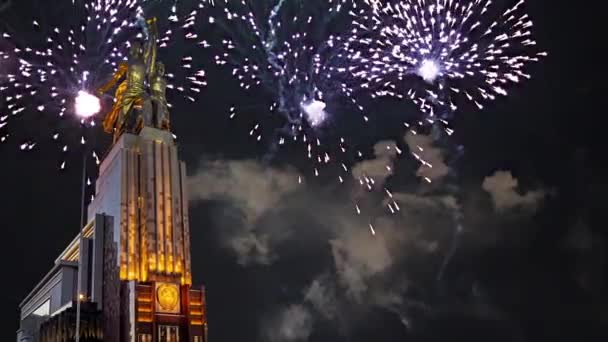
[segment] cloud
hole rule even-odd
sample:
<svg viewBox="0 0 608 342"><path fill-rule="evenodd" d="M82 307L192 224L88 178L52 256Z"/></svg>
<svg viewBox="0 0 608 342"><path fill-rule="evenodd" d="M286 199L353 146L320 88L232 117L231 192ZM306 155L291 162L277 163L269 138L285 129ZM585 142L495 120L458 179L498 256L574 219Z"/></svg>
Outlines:
<svg viewBox="0 0 608 342"><path fill-rule="evenodd" d="M438 250L447 250L452 240L454 229L453 217L456 206L452 196L428 196L400 193L395 193L392 199L400 203L402 209L395 215L386 214L374 218L373 223L376 234L372 234L362 220L351 219L347 215L331 223L335 236L330 242L331 251L337 279L337 283L351 300L360 304L388 307L394 304L396 299L404 290L404 284L411 281L409 271L418 271L415 262L443 256ZM432 268L430 263L424 268L428 271Z"/></svg>
<svg viewBox="0 0 608 342"><path fill-rule="evenodd" d="M331 320L337 317L338 311L339 311L338 306L335 287L332 281L332 277L328 274L325 274L314 279L308 288L304 292L304 300L312 305L316 310L322 314L325 319Z"/></svg>
<svg viewBox="0 0 608 342"><path fill-rule="evenodd" d="M299 299L271 315L261 328L266 341L305 341L311 336L314 324L324 320L332 322L333 326L344 327L379 308L397 315L409 330L432 312L461 310L470 316L472 308L467 299L445 303L436 299L439 284L451 276L439 277L450 265L449 260L466 244L461 240L472 238L471 228L466 234L455 233L463 210L455 194L438 188L431 192L423 187L408 193L396 191L384 203L370 199L371 208L358 215L349 203L314 186L299 187L297 171L289 168L275 168L253 161L215 161L204 163L190 181L193 200L227 200L243 213L243 224L224 231L223 242L236 254L238 262L243 265L266 265L270 267L283 267L279 253L290 253L290 260L299 252L306 261L306 268L313 268L317 275L299 285ZM358 163L352 167L352 178L369 177L380 185L391 175L393 164L399 152L394 142L385 141L375 145L375 158ZM417 172L419 176L441 181L449 172L442 151L434 146L430 136L409 134L405 138L412 151L417 148L426 162ZM399 210L391 215L386 208L388 201L399 203ZM358 202L358 191L346 192L350 197L345 199ZM295 220L304 230L289 230ZM492 184L500 177L489 177L485 185ZM326 255L318 256L319 246L325 247ZM451 298L450 289L442 289L442 295ZM376 234L372 234L367 226L373 224ZM306 255L308 249L316 251L315 255ZM463 275L458 281L465 282L467 275ZM484 315L475 310L474 315ZM493 188L506 192L504 188Z"/></svg>
<svg viewBox="0 0 608 342"><path fill-rule="evenodd" d="M518 180L513 177L510 171L497 171L491 176L485 178L482 185L483 189L490 194L495 208L498 211L504 211L519 207L527 209L535 209L540 202L545 196L545 191L532 191L522 194L518 193Z"/></svg>
<svg viewBox="0 0 608 342"><path fill-rule="evenodd" d="M393 163L395 158L399 152L395 142L391 141L382 141L374 145L374 159L365 160L360 162L353 166L352 171L352 175L357 181L366 177L373 179L374 183L383 184L386 178L392 174L393 170Z"/></svg>
<svg viewBox="0 0 608 342"><path fill-rule="evenodd" d="M417 172L417 176L421 177L429 181L437 181L448 175L450 170L445 162L443 153L441 149L434 146L433 137L426 135L412 133L412 131L408 131L404 139L413 155L422 162Z"/></svg>
<svg viewBox="0 0 608 342"><path fill-rule="evenodd" d="M281 310L266 323L266 327L264 331L265 339L263 340L270 342L290 342L307 341L312 332L313 326L313 317L309 309L303 305L297 304L293 304Z"/></svg>
<svg viewBox="0 0 608 342"><path fill-rule="evenodd" d="M230 200L243 210L248 224L253 224L263 214L268 210L278 206L283 196L297 189L299 184L298 179L299 175L295 170L290 168L280 169L263 166L261 163L251 160L224 161L223 160L205 162L200 166L198 172L189 179L189 188L191 200L222 199Z"/></svg>
<svg viewBox="0 0 608 342"><path fill-rule="evenodd" d="M297 238L284 229L293 219L292 212L304 219L318 220L319 228L325 230L325 234L315 234L313 242L328 245L327 253L332 263L331 269L314 279L303 289L301 301L280 311L272 320L275 332L271 334L265 329L268 340L304 340L312 327L312 317L317 314L324 319L337 322L342 320L341 313L348 303L354 303L364 308L383 307L392 310L401 304L401 296L408 276L407 272L399 269L408 256L426 256L434 254L439 246L435 234L441 229L425 227L427 222L432 222L437 227L438 211L444 210L449 212L456 202L450 196L436 197L412 194L395 193L394 198L402 207L401 214L391 217L384 209L379 216L371 217L378 233L374 237L368 228L367 217L357 215L351 207L345 208L344 203L336 200L334 196L324 197L313 187L299 188L297 171L287 168L279 169L265 166L255 161L215 161L204 163L190 180L192 200L225 200L243 212L243 225L222 230L222 241L237 257L238 263L242 265L272 265L279 259L281 248ZM353 174L375 178L379 183L391 174L386 165L391 165L398 152L394 143L384 142L376 145L376 159L361 162L353 168ZM302 245L302 235L300 231L297 236ZM382 203L377 203L378 210L382 208Z"/></svg>
<svg viewBox="0 0 608 342"><path fill-rule="evenodd" d="M264 215L281 206L284 199L287 195L294 192L299 186L299 174L294 170L288 167L283 169L268 167L256 161L251 160L223 161L204 161L195 174L189 178L189 187L190 197L192 201L209 200L221 200L226 201L239 210L242 215L242 222L229 222L224 225L230 227L222 232L223 243L236 254L239 264L244 265L254 264L269 265L277 258L273 245L277 244L287 238L287 232L279 232L281 227L275 226L265 227L270 229L260 229L260 225L268 224L262 220ZM220 218L228 220L225 215Z"/></svg>
<svg viewBox="0 0 608 342"><path fill-rule="evenodd" d="M330 242L334 261L337 273L341 283L346 289L348 294L357 301L361 302L362 298L368 287L367 280L375 275L380 273L388 269L392 263L392 259L385 241L384 235L379 235L375 237L371 237L369 231L362 229L356 231L351 231Z"/></svg>
<svg viewBox="0 0 608 342"><path fill-rule="evenodd" d="M242 265L256 264L263 265L269 265L276 260L277 256L271 249L271 238L266 234L250 231L244 231L232 237L228 242L229 245L236 254L238 259L238 263Z"/></svg>
<svg viewBox="0 0 608 342"><path fill-rule="evenodd" d="M449 174L450 169L445 162L443 152L440 148L435 147L433 137L427 135L411 133L413 131L408 131L404 139L411 152L421 163L416 173L420 177L430 182L440 180ZM374 147L374 159L365 160L360 162L353 166L352 171L352 177L358 180L367 177L373 179L374 183L383 184L387 177L393 174L394 168L394 162L396 158L402 152L394 141L380 141Z"/></svg>

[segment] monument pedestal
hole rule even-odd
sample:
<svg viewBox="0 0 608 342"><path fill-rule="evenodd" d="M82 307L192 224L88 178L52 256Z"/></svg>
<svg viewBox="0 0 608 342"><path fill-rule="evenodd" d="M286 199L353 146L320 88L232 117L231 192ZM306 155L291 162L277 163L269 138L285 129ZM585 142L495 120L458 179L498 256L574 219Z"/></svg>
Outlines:
<svg viewBox="0 0 608 342"><path fill-rule="evenodd" d="M104 312L108 341L158 342L165 341L180 341L201 342L206 341L205 295L203 289L192 288L188 210L185 164L178 159L177 149L171 132L145 127L137 134L123 134L113 147L101 164L95 199L89 206L89 215L104 214L114 217L113 223L105 238L104 287ZM118 326L120 331L117 335L113 332Z"/></svg>

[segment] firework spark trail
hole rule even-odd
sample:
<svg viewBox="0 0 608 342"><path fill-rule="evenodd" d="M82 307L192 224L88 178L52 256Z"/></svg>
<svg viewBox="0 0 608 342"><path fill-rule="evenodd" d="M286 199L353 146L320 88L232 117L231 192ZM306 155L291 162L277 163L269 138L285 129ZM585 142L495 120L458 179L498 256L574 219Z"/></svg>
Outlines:
<svg viewBox="0 0 608 342"><path fill-rule="evenodd" d="M80 92L93 92L115 69L120 61L124 59L131 40L143 37L142 22L148 7L155 5L166 5L167 1L131 0L84 0L61 7L63 17L59 19L50 11L32 21L35 36L28 37L0 30L0 37L3 43L0 52L0 59L3 66L0 76L0 92L5 96L0 104L0 131L1 142L6 142L9 136L9 122L32 112L39 112L43 115L56 114L61 118L74 114L74 103ZM159 47L160 59L168 65L166 69L180 71L176 74L167 73L170 100L173 92L193 102L206 84L206 76L204 70L196 67L192 57L187 55L180 55L181 50L176 50L177 33L181 33L186 44L180 44L184 51L206 45L206 41L200 41L195 30L198 12L196 8L183 16L177 7L180 2L175 1L168 11L165 7L162 12L166 17L161 17ZM87 127L94 126L98 118L74 120L72 131L79 126ZM50 133L55 141L68 140L73 133L62 130ZM39 136L30 138L20 145L22 150L31 150ZM171 54L167 58L177 55L180 60L167 62L162 52L171 48ZM67 141L61 144L64 152L69 150ZM201 1L198 5L198 10L202 9L208 1ZM57 27L51 23L60 23ZM86 140L81 136L81 142Z"/></svg>
<svg viewBox="0 0 608 342"><path fill-rule="evenodd" d="M454 231L451 244L449 249L442 263L439 271L437 277L437 281L441 281L450 262L452 258L455 254L458 248L460 240L460 236L462 235L463 229L461 224L457 224Z"/></svg>
<svg viewBox="0 0 608 342"><path fill-rule="evenodd" d="M220 29L222 51L215 56L215 64L228 67L241 88L248 91L259 86L269 97L256 99L256 107L266 108L283 122L277 127L270 127L270 150L271 155L281 146L291 141L303 144L307 157L314 163L313 172L316 177L320 174L320 168L337 160L330 150L336 146L346 154L346 141L341 137L334 145L322 140L319 133L325 123L333 118L330 108L343 105L362 113L363 107L359 105L352 90L338 76L346 75L334 71L339 65L341 50L341 34L332 35L332 23L343 14L347 18L345 9L352 0L330 0L326 2L308 2L277 0L272 2L244 1L219 3L209 16L209 21ZM258 121L254 121L249 135L260 142L267 129ZM234 105L229 112L230 119L235 118L240 111Z"/></svg>
<svg viewBox="0 0 608 342"><path fill-rule="evenodd" d="M328 8L322 9L327 13L305 16L309 12L313 10L299 3L293 16L294 8L284 5L298 3L280 0L269 9L261 8L251 1L244 1L236 4L236 8L226 5L222 14L226 20L220 24L229 36L223 40L224 53L216 57L216 64L233 66L233 76L238 79L242 88L247 90L252 87L262 85L273 95L275 102L271 107L284 114L290 123L300 124L304 117L310 125L315 121L305 118L308 114L302 108L304 104L310 104L314 101L324 102L323 90L330 92L329 84L335 86L338 91L350 98L350 89L332 78L334 65L332 65L335 51L331 51L335 44L334 40L341 38L321 33L316 37L315 25L322 26L324 16L336 16L339 11L335 0L329 2ZM340 0L340 5L346 1ZM210 19L215 22L215 18Z"/></svg>
<svg viewBox="0 0 608 342"><path fill-rule="evenodd" d="M275 53L275 49L278 42L277 35L277 23L276 19L285 1L286 0L280 0L272 10L268 19L268 25L269 29L268 36L263 44L264 49L268 57L268 62L273 69L280 74L282 67L279 63L279 59ZM278 87L277 91L280 104L278 109L281 111L285 111L285 98L283 94L285 90L284 79L280 78L277 85Z"/></svg>
<svg viewBox="0 0 608 342"><path fill-rule="evenodd" d="M352 34L348 41L350 72L358 82L357 86L371 91L374 97L389 96L412 100L428 115L427 119L434 121L438 114L455 112L461 103L470 102L482 110L484 101L490 101L501 95L506 96L508 87L531 77L525 70L528 64L537 61L548 54L535 50L536 41L532 37L532 21L524 11L524 0L518 2L501 13L499 6L490 0L469 0L465 1L443 0L363 0L370 7L350 14L354 17Z"/></svg>

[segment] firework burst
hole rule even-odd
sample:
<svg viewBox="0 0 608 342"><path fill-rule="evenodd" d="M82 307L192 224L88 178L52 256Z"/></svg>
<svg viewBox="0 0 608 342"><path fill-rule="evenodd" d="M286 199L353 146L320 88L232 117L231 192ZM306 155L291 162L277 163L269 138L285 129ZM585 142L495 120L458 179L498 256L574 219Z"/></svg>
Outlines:
<svg viewBox="0 0 608 342"><path fill-rule="evenodd" d="M329 167L327 174L337 175L339 183L354 183L361 191L354 203L358 215L366 215L364 206L357 202L366 192L376 192L385 197L392 193L384 187L385 172L391 173L393 157L402 152L395 146L381 152L383 156L388 153L391 157L384 157L374 162L372 172L350 169L363 160L364 154L334 131L328 133L327 127L336 128L342 119L361 124L361 130L368 130L366 108L359 102L357 90L349 86L352 77L349 73L347 42L349 23L348 12L358 10L358 2L349 0L307 1L290 0L260 1L246 1L218 3L210 15L209 21L220 29L221 39L213 45L223 48L215 57L215 63L228 69L241 88L247 92L261 90L266 96L253 96L255 112L265 114L269 112L278 120L254 119L249 134L255 141L271 141L270 155L274 153L275 149L290 142L303 149L308 159L312 176L318 177ZM396 214L400 206L388 196L385 201L387 209ZM234 106L229 111L230 118L244 115L245 110ZM370 231L375 234L374 227L370 224ZM378 167L383 175L376 175Z"/></svg>
<svg viewBox="0 0 608 342"><path fill-rule="evenodd" d="M152 16L155 12L164 13L159 21L160 35L159 39L160 59L168 65L169 91L186 99L193 102L206 84L205 73L195 62L189 52L206 43L200 41L195 30L198 12L207 2L202 0L194 9L183 10L178 2L134 0L86 0L73 2L65 2L54 11L41 4L45 12L31 20L32 27L17 35L8 29L1 31L0 58L0 90L4 98L0 103L0 134L3 143L8 140L12 122L23 116L30 116L37 112L46 119L55 116L62 120L55 120L53 127L49 133L53 139L59 142L62 151L66 151L76 131L79 143L85 143L84 132L79 126L86 128L93 126L100 120L93 115L100 111L99 105L90 94L109 77L126 55L131 40L143 38L146 34L144 16ZM22 150L32 150L40 136L26 138L20 145ZM163 50L172 52L163 55ZM61 167L66 167L63 161Z"/></svg>
<svg viewBox="0 0 608 342"><path fill-rule="evenodd" d="M369 7L351 13L354 17L352 34L347 43L349 71L360 88L368 89L374 97L389 96L413 100L427 115L431 122L438 116L444 118L458 109L459 105L468 102L482 110L485 102L507 95L508 87L531 77L525 70L529 63L537 61L547 53L536 51L536 43L532 35L532 19L524 12L525 0L521 0L505 9L492 0L403 0L399 1L381 0L364 0Z"/></svg>
<svg viewBox="0 0 608 342"><path fill-rule="evenodd" d="M247 1L218 3L209 18L210 22L219 27L222 37L219 45L223 50L215 56L215 63L228 69L244 91L259 87L268 97L257 100L256 106L268 110L281 118L279 126L270 128L273 144L282 145L289 141L304 142L307 155L316 165L313 172L318 175L318 166L329 163L332 159L326 149L322 148L318 131L334 118L333 109L344 105L363 114L363 107L358 102L353 91L340 77L347 74L336 72L340 65L343 42L339 26L348 21L339 18L347 18L347 9L357 7L349 0L313 1L309 2L278 0L274 1ZM263 139L264 132L262 124L255 120L249 134L257 140ZM237 115L238 108L232 107L229 114L232 119ZM345 140L341 138L338 144L343 145Z"/></svg>

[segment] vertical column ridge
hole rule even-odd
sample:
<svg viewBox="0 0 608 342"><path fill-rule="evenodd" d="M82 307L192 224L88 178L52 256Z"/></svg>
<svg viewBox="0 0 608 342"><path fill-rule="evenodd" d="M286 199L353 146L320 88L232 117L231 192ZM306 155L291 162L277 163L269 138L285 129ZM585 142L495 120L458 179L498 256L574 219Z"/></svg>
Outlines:
<svg viewBox="0 0 608 342"><path fill-rule="evenodd" d="M163 194L164 191L162 182L164 178L162 164L162 148L161 143L156 142L154 145L155 155L155 175L157 207L156 211L157 219L157 229L158 263L158 272L165 272L165 250L164 246L165 236L164 238L165 230L165 222Z"/></svg>

